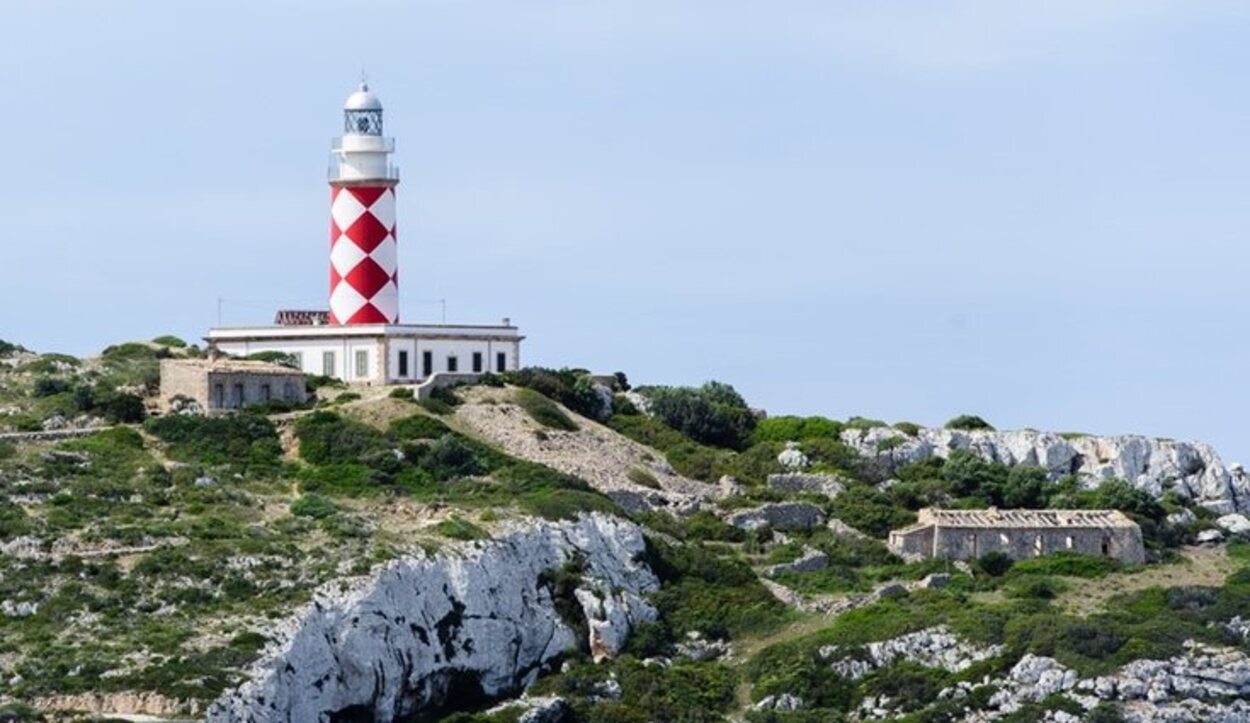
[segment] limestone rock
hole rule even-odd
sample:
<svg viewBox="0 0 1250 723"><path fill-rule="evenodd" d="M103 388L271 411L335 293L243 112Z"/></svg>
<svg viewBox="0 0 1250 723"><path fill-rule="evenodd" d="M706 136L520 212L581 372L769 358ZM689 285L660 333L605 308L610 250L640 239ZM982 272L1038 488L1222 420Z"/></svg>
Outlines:
<svg viewBox="0 0 1250 723"><path fill-rule="evenodd" d="M1198 543L1205 544L1217 544L1224 541L1224 535L1220 530L1214 529L1209 529L1198 533L1196 537Z"/></svg>
<svg viewBox="0 0 1250 723"><path fill-rule="evenodd" d="M800 450L798 442L787 442L783 451L777 456L777 462L787 469L792 470L798 470L806 467L809 461L807 456Z"/></svg>
<svg viewBox="0 0 1250 723"><path fill-rule="evenodd" d="M1221 516L1216 520L1216 524L1230 534L1235 535L1246 535L1250 534L1250 519L1241 514L1234 513Z"/></svg>
<svg viewBox="0 0 1250 723"><path fill-rule="evenodd" d="M380 723L414 715L439 703L452 684L478 686L484 695L497 696L519 691L561 654L581 644L599 656L617 654L631 628L657 615L644 596L658 589L659 581L642 560L646 543L637 525L595 513L573 522L519 524L498 539L453 546L439 556L407 558L387 563L371 576L344 587L339 582L323 587L302 613L267 632L272 642L247 672L248 682L218 698L209 712L208 721L256 723L327 720L340 711L360 711ZM578 641L574 628L560 617L543 573L574 561L583 567L574 596L589 626L589 640Z"/></svg>
<svg viewBox="0 0 1250 723"><path fill-rule="evenodd" d="M813 548L807 547L800 558L790 562L773 565L767 568L764 574L769 577L775 577L780 574L792 572L797 573L815 572L827 568L829 563L829 557L824 553Z"/></svg>
<svg viewBox="0 0 1250 723"><path fill-rule="evenodd" d="M792 473L770 474L767 478L767 486L775 490L793 493L810 492L835 498L845 490L845 485L837 475L818 473Z"/></svg>
<svg viewBox="0 0 1250 723"><path fill-rule="evenodd" d="M971 431L923 428L913 437L902 437L901 442L883 443L898 436L892 428L846 429L840 439L863 454L880 460L893 468L935 457L946 458L955 450L967 450L985 459L1012 465L1034 465L1046 468L1054 479L1071 474L1077 476L1085 486L1092 487L1109 477L1120 478L1157 497L1170 487L1184 497L1221 514L1250 510L1250 475L1239 465L1225 465L1213 448L1202 442L1187 443L1137 436L1081 436L1066 438L1054 433L1029 430L1004 431L978 430Z"/></svg>
<svg viewBox="0 0 1250 723"><path fill-rule="evenodd" d="M779 530L809 529L821 526L825 521L825 515L820 508L812 504L795 502L797 503L773 503L733 513L727 519L728 523L741 529L752 530L768 527Z"/></svg>

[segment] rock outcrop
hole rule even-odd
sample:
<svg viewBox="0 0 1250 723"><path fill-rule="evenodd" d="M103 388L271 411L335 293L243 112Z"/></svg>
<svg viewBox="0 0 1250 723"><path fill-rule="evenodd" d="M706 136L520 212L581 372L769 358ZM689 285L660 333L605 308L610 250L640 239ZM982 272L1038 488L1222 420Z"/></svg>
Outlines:
<svg viewBox="0 0 1250 723"><path fill-rule="evenodd" d="M642 560L644 539L638 526L604 515L588 515L575 522L523 524L490 541L455 546L436 556L401 559L387 564L370 577L344 588L337 582L322 589L303 613L270 632L273 641L249 671L249 681L214 702L208 721L261 723L329 720L333 717L389 721L436 708L449 699L487 699L514 693L529 684L560 655L581 645L598 658L618 653L632 627L657 615L643 596L657 589L660 582Z"/></svg>
<svg viewBox="0 0 1250 723"><path fill-rule="evenodd" d="M922 428L913 437L892 428L844 430L840 438L862 454L882 460L894 468L935 457L946 458L954 450L967 450L984 458L1010 465L1034 465L1046 468L1053 478L1074 474L1091 486L1111 477L1124 479L1138 488L1158 497L1168 488L1220 514L1250 510L1250 475L1239 465L1225 465L1213 448L1201 442L1188 443L1137 436L1074 436L1029 430L1007 431L970 431Z"/></svg>
<svg viewBox="0 0 1250 723"><path fill-rule="evenodd" d="M817 506L806 503L798 502L794 503L770 503L732 513L726 517L726 523L744 530L754 530L767 527L777 530L811 529L823 525L826 519L823 511Z"/></svg>

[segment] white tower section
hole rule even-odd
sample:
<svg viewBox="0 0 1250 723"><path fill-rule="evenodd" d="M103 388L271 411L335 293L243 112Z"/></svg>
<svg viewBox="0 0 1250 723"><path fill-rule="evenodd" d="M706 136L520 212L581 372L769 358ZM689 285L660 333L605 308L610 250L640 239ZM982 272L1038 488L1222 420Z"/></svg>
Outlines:
<svg viewBox="0 0 1250 723"><path fill-rule="evenodd" d="M395 207L395 188L398 183L398 169L390 164L389 156L394 150L394 140L383 136L383 110L379 100L363 82L359 89L347 98L344 109L344 133L333 141L329 180L332 190L331 221L330 319L334 324L397 324L399 320L397 249Z"/></svg>

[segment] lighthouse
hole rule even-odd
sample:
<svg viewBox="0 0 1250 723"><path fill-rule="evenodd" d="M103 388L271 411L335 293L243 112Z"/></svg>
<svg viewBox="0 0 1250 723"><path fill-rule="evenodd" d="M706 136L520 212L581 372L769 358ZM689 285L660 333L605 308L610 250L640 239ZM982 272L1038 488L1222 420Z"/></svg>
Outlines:
<svg viewBox="0 0 1250 723"><path fill-rule="evenodd" d="M378 97L362 82L357 91L348 96L343 109L343 133L332 141L329 181L331 188L330 261L330 323L338 325L376 324L395 324L399 323L398 268L395 190L399 180L398 169L390 163L390 154L394 152L394 140L383 135L383 107Z"/></svg>
<svg viewBox="0 0 1250 723"><path fill-rule="evenodd" d="M329 309L279 309L270 325L220 326L210 329L204 340L219 353L240 357L281 352L289 365L305 373L333 377L357 385L415 384L418 396L427 394L438 385L469 382L487 373L500 373L520 369L520 344L525 338L507 316L498 324L400 322L399 313L395 191L399 181L398 169L390 162L395 140L384 135L382 102L363 81L344 103L341 134L332 141L328 179L330 187L330 282ZM268 399L273 386L266 385L216 390L217 399Z"/></svg>

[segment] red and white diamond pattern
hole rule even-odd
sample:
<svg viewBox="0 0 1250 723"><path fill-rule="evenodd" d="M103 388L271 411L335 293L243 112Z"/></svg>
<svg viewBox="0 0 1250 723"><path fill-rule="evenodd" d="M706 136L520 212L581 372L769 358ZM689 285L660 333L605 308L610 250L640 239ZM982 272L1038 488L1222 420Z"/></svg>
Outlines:
<svg viewBox="0 0 1250 723"><path fill-rule="evenodd" d="M342 187L332 187L331 222L331 280L330 315L332 324L351 324L398 323L398 288L397 243L395 233L395 196L393 188L384 186Z"/></svg>

